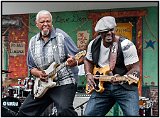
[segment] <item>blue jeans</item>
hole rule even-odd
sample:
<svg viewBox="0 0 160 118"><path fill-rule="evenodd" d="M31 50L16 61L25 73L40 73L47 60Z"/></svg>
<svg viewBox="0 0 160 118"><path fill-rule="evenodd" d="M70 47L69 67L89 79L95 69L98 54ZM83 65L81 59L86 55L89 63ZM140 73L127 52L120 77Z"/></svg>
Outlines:
<svg viewBox="0 0 160 118"><path fill-rule="evenodd" d="M139 103L138 86L136 90L130 90L126 89L122 86L118 84L117 85L109 84L105 87L105 91L103 93L99 93L94 91L91 96L86 106L85 113L84 111L84 116L105 116L110 110L116 102L118 103L122 110L124 116L139 116Z"/></svg>

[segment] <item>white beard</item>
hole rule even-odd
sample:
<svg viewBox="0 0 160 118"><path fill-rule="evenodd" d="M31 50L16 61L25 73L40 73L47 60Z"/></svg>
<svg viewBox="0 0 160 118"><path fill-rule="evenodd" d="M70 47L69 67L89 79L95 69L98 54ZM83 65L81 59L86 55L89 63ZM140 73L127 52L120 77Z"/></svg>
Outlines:
<svg viewBox="0 0 160 118"><path fill-rule="evenodd" d="M45 31L46 32L42 31L41 32L42 36L47 36L49 34L49 30Z"/></svg>

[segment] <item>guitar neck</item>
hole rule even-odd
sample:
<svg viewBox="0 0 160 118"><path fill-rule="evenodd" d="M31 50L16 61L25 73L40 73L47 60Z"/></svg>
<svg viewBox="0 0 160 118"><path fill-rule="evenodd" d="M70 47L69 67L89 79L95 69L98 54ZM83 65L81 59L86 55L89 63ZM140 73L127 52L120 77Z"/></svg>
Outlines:
<svg viewBox="0 0 160 118"><path fill-rule="evenodd" d="M49 69L51 65L51 70L47 72L47 70L44 71L48 74L48 77L52 77L53 76L60 70L65 66L66 66L66 62L65 62L61 64L55 64L53 65L51 64L48 69Z"/></svg>
<svg viewBox="0 0 160 118"><path fill-rule="evenodd" d="M98 81L109 82L128 82L129 85L133 83L137 83L136 84L138 83L138 79L134 79L129 77L130 78L123 77L125 76L120 76L116 77L105 75L94 75L94 78L100 80Z"/></svg>
<svg viewBox="0 0 160 118"><path fill-rule="evenodd" d="M47 75L48 73L48 77L52 77L54 75L60 70L67 65L67 62L62 63L60 64L56 64L54 61L45 71ZM75 57L76 60L80 59L83 55L84 57L86 53L85 49L84 51L82 51L76 54Z"/></svg>
<svg viewBox="0 0 160 118"><path fill-rule="evenodd" d="M102 81L109 82L113 80L115 82L122 81L126 81L126 78L123 76L118 76L120 77L113 78L113 76L103 75L94 75L94 78L99 79L99 81Z"/></svg>
<svg viewBox="0 0 160 118"><path fill-rule="evenodd" d="M51 77L56 74L56 71L54 70L48 74L48 77Z"/></svg>

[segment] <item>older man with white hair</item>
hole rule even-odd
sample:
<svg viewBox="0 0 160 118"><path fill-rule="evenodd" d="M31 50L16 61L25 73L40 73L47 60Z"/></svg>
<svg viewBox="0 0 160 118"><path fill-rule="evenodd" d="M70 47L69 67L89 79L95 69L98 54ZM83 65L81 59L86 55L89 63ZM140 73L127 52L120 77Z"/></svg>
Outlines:
<svg viewBox="0 0 160 118"><path fill-rule="evenodd" d="M45 10L42 10L37 13L35 24L40 31L31 38L28 49L27 64L31 75L35 76L34 90L33 94L29 94L26 98L19 110L18 116L24 117L26 116L35 117L41 116L41 115L49 105L54 103L54 105L57 109L56 116L76 116L78 115L73 107L73 102L75 95L77 87L78 73L78 68L77 66L81 63L83 63L83 59L79 60L75 60L75 56L79 51L77 47L74 42L69 35L59 28L53 27L52 22L52 16L50 12Z"/></svg>
<svg viewBox="0 0 160 118"><path fill-rule="evenodd" d="M129 40L125 38L115 35L116 22L114 17L110 16L105 16L98 21L95 27L95 31L99 34L96 38L89 43L86 56L84 61L86 77L87 81L86 91L91 94L91 96L87 104L84 115L87 116L105 116L110 110L116 102L118 103L123 112L124 116L139 116L139 103L138 86L137 84L139 80L139 60L136 48L134 44Z"/></svg>

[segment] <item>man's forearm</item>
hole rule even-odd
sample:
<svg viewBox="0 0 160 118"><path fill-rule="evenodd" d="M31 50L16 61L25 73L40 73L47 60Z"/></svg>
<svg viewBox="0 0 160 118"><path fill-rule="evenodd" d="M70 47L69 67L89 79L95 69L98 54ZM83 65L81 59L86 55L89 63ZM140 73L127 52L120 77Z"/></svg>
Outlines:
<svg viewBox="0 0 160 118"><path fill-rule="evenodd" d="M92 73L93 71L93 65L91 61L90 61L85 58L84 61L84 65L85 73L87 74L88 73Z"/></svg>
<svg viewBox="0 0 160 118"><path fill-rule="evenodd" d="M136 74L136 75L139 79L140 73L139 62L137 62L131 65L127 66L128 72L127 71L126 75L132 74L132 75Z"/></svg>
<svg viewBox="0 0 160 118"><path fill-rule="evenodd" d="M38 77L39 75L39 73L37 72L41 71L36 68L34 68L30 70L30 72L33 76Z"/></svg>

